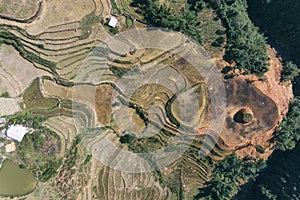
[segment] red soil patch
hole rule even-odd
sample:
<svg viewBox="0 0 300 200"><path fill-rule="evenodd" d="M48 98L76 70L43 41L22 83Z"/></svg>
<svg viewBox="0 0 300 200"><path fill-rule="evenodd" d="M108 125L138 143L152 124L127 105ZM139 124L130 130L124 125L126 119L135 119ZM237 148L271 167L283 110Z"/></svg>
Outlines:
<svg viewBox="0 0 300 200"><path fill-rule="evenodd" d="M257 158L267 159L272 153L274 149L274 143L270 141L273 136L274 131L279 122L281 122L283 118L288 112L288 107L289 103L293 98L292 84L289 82L284 83L280 82L281 73L282 69L282 62L281 64L282 59L276 56L276 52L269 47L268 52L270 59L270 71L265 74L264 81L258 81L256 77L252 75L246 76L243 78L250 80L256 88L260 90L266 95L272 99L276 105L278 109L278 113L279 117L274 127L268 131L261 135L256 136L246 142L249 146L241 149L235 152L241 157L250 156L259 159ZM263 154L258 153L255 148L256 145L260 145L265 149L265 153Z"/></svg>
<svg viewBox="0 0 300 200"><path fill-rule="evenodd" d="M276 57L276 52L269 47L268 52L270 59L270 69L260 81L257 76L252 75L242 76L226 81L225 85L228 97L227 117L224 128L218 142L224 149L234 151L242 158L249 156L258 159L266 159L273 153L275 143L271 140L273 136L275 128L276 128L288 111L288 106L293 97L292 86L291 82L283 83L280 80L282 67L281 58ZM234 121L234 115L243 108L253 114L253 119L248 123L239 123ZM265 149L265 153L258 153L255 147L258 145ZM199 135L206 134L207 130L204 128L199 128L198 133Z"/></svg>
<svg viewBox="0 0 300 200"><path fill-rule="evenodd" d="M112 109L111 105L112 99L113 87L109 85L99 85L96 90L95 107L96 112L98 121L101 125L108 125L110 122Z"/></svg>

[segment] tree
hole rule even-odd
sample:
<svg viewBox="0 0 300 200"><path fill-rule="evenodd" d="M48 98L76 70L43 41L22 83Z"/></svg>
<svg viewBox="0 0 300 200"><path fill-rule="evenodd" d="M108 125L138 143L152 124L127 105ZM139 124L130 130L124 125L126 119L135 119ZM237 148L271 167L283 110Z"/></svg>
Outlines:
<svg viewBox="0 0 300 200"><path fill-rule="evenodd" d="M247 4L246 0L239 0L235 1L231 0L210 0L208 2L210 6L216 10L219 16L225 25L227 29L226 36L227 34L227 43L224 49L226 49L224 59L229 62L235 63L235 67L238 69L243 70L245 74L253 74L261 76L270 69L268 67L268 62L269 58L267 53L266 42L264 36L259 33L257 28L253 24L249 18L247 12ZM217 42L213 45L219 45Z"/></svg>
<svg viewBox="0 0 300 200"><path fill-rule="evenodd" d="M205 199L224 200L231 199L238 191L240 187L242 181L246 182L250 180L254 180L258 175L258 172L262 169L266 167L265 161L261 160L257 162L251 159L247 158L243 159L239 159L236 154L231 154L221 161L219 161L212 174L211 179L208 183L206 188L200 189L200 193L194 198L196 199L205 197Z"/></svg>
<svg viewBox="0 0 300 200"><path fill-rule="evenodd" d="M289 111L288 113L280 124L275 133L276 147L276 149L283 151L290 150L292 150L296 145L300 138L300 98L298 97L293 100L293 101L290 105Z"/></svg>
<svg viewBox="0 0 300 200"><path fill-rule="evenodd" d="M124 144L124 143L131 144L134 142L135 138L134 136L130 134L127 134L125 135L120 138L120 142Z"/></svg>
<svg viewBox="0 0 300 200"><path fill-rule="evenodd" d="M293 150L285 152L281 151L275 151L272 155L268 161L268 166L266 170L262 171L259 177L257 177L255 181L250 182L244 186L242 188L239 192L232 200L241 200L239 199L248 200L258 199L261 200L272 200L295 199L299 199L300 195L300 186L299 182L300 174L299 176L300 164L299 166L300 158L300 144L299 142Z"/></svg>
<svg viewBox="0 0 300 200"><path fill-rule="evenodd" d="M295 77L296 78L299 75L300 71L300 70L295 63L294 63L290 61L287 62L283 64L283 68L281 74L281 80L284 81L293 81Z"/></svg>

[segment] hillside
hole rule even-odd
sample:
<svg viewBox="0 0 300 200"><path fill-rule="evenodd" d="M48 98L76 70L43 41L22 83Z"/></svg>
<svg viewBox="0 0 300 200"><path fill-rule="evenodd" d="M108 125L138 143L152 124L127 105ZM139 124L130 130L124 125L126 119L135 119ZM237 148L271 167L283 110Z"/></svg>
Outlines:
<svg viewBox="0 0 300 200"><path fill-rule="evenodd" d="M295 127L298 119L299 101L293 101L292 80L297 73L294 63L286 64L278 53L268 45L264 36L248 17L246 0L190 0L186 1L162 0L33 0L11 1L5 0L0 2L0 92L1 96L0 123L0 161L10 160L18 171L29 173L38 182L22 193L15 187L0 191L1 199L15 198L32 200L47 199L81 200L108 199L124 200L155 199L231 199L248 182L252 182L266 166L266 162L275 149L288 150L293 148L299 139ZM15 140L6 133L14 125L22 126L25 131L21 140ZM2 179L0 183L21 177L11 173L6 180Z"/></svg>

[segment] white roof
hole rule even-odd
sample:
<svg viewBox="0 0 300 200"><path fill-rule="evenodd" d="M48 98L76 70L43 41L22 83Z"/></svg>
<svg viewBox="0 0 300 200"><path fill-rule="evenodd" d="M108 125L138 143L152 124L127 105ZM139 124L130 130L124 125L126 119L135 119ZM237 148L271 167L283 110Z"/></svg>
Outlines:
<svg viewBox="0 0 300 200"><path fill-rule="evenodd" d="M6 123L6 119L4 118L0 118L0 124L5 123Z"/></svg>
<svg viewBox="0 0 300 200"><path fill-rule="evenodd" d="M18 125L11 125L7 130L7 136L11 138L20 142L21 142L26 133L26 128L22 126Z"/></svg>
<svg viewBox="0 0 300 200"><path fill-rule="evenodd" d="M15 143L14 142L10 144L7 144L5 147L7 153L9 153L15 151L16 149Z"/></svg>
<svg viewBox="0 0 300 200"><path fill-rule="evenodd" d="M112 16L110 19L109 24L108 25L114 28L115 27L116 27L118 20L118 19Z"/></svg>

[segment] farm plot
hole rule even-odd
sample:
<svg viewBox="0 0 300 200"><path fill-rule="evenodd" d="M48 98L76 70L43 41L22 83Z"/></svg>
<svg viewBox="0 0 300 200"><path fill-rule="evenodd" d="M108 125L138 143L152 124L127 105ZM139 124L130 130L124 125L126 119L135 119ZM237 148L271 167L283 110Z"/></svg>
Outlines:
<svg viewBox="0 0 300 200"><path fill-rule="evenodd" d="M95 99L95 105L98 122L102 125L107 125L110 123L111 117L112 99L112 95L114 88L109 85L99 85L96 90Z"/></svg>
<svg viewBox="0 0 300 200"><path fill-rule="evenodd" d="M53 81L44 79L42 82L43 94L44 95L49 98L56 98L61 99L59 106L62 107L64 106L63 102L69 101L69 108L71 111L71 115L78 117L78 119L82 120L83 125L87 127L94 126L97 124L97 117L95 109L94 110L95 104L95 100L96 86L88 85L77 85L72 87L68 87L55 84Z"/></svg>
<svg viewBox="0 0 300 200"><path fill-rule="evenodd" d="M40 9L40 4L38 0L25 0L21 1L17 0L2 0L0 3L0 18L4 18L14 20L26 22L28 20L36 16L38 13Z"/></svg>
<svg viewBox="0 0 300 200"><path fill-rule="evenodd" d="M64 1L56 0L47 0L43 2L43 9L40 15L39 19L37 19L28 26L27 26L26 30L29 34L34 35L39 34L43 32L49 27L67 23L79 21L85 16L94 11L95 5L92 0L68 0Z"/></svg>
<svg viewBox="0 0 300 200"><path fill-rule="evenodd" d="M44 98L40 90L40 79L35 79L29 88L26 89L23 95L24 103L24 107L28 110L50 110L56 107L58 107L58 100L53 98Z"/></svg>
<svg viewBox="0 0 300 200"><path fill-rule="evenodd" d="M128 14L132 17L141 21L145 20L143 19L144 17L137 12L136 8L135 8L130 5L133 2L130 0L115 0L116 3L118 7L119 8L124 12L127 14Z"/></svg>
<svg viewBox="0 0 300 200"><path fill-rule="evenodd" d="M159 200L166 199L170 199L170 193L167 189L160 186L158 182L156 182L154 176L150 173L141 173L135 174L127 173L115 170L106 166L102 166L99 171L98 176L98 195L103 199L118 199L122 200L131 199L155 199Z"/></svg>
<svg viewBox="0 0 300 200"><path fill-rule="evenodd" d="M52 117L48 118L46 122L43 124L51 130L57 133L60 137L62 145L62 155L64 155L67 150L71 148L71 146L72 142L79 133L79 127L81 126L80 122L73 118L65 116L58 116L56 117Z"/></svg>
<svg viewBox="0 0 300 200"><path fill-rule="evenodd" d="M19 105L19 104L21 101L21 99L11 98L0 98L0 116L8 115L12 115L20 111L21 111L21 109Z"/></svg>
<svg viewBox="0 0 300 200"><path fill-rule="evenodd" d="M11 97L15 97L21 94L31 83L35 78L40 77L46 75L51 75L51 74L36 68L29 62L21 57L17 51L11 46L6 45L2 44L0 51L0 73L1 85L0 94L7 92Z"/></svg>

